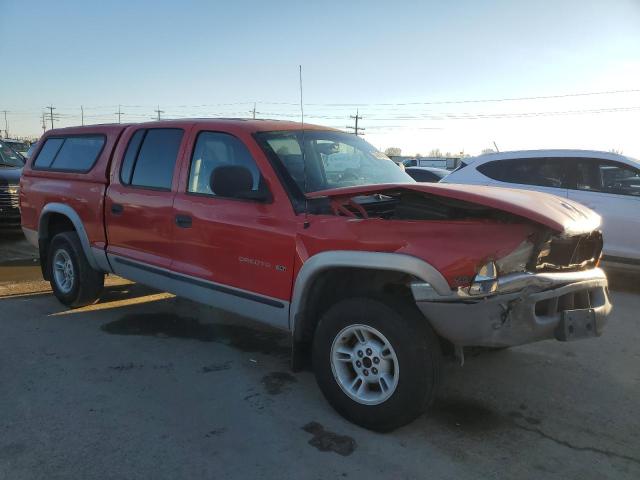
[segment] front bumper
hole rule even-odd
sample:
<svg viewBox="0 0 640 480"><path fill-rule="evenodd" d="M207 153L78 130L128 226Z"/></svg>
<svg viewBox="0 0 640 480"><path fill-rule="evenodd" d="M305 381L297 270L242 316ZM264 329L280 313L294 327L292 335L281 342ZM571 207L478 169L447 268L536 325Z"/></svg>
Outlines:
<svg viewBox="0 0 640 480"><path fill-rule="evenodd" d="M455 292L448 296L440 296L426 283L417 282L410 285L418 307L426 317L439 335L459 346L474 346L499 347L514 346L554 338L562 341L573 340L601 335L612 307L609 296L607 278L602 269L597 268L585 271L535 274L524 273L508 275L500 279L497 293L483 298L474 298Z"/></svg>

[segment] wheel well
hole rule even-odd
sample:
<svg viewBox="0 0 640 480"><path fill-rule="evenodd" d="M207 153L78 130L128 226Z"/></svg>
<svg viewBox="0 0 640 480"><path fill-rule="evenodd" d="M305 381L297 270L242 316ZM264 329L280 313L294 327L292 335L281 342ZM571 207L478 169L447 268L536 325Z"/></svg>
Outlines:
<svg viewBox="0 0 640 480"><path fill-rule="evenodd" d="M402 272L361 268L345 268L341 267L325 271L317 275L314 279L305 298L304 306L296 318L295 335L294 342L307 344L311 342L317 324L322 315L334 304L344 298L370 294L391 294L411 300L412 296L409 284L413 277Z"/></svg>
<svg viewBox="0 0 640 480"><path fill-rule="evenodd" d="M69 231L75 231L75 227L71 220L66 215L58 213L51 213L41 222L40 229L41 235L39 239L39 244L40 264L43 276L45 280L49 280L50 276L47 268L48 262L47 260L49 251L49 246L52 239L59 233Z"/></svg>
<svg viewBox="0 0 640 480"><path fill-rule="evenodd" d="M363 268L340 268L328 270L319 274L315 277L307 295L302 310L296 315L295 322L293 344L292 367L293 371L307 368L310 364L311 345L317 324L322 316L332 305L341 300L348 297L370 295L392 295L413 305L414 300L409 284L417 278L409 274L399 271L382 270ZM453 345L445 339L438 336L443 352L448 355L453 353Z"/></svg>

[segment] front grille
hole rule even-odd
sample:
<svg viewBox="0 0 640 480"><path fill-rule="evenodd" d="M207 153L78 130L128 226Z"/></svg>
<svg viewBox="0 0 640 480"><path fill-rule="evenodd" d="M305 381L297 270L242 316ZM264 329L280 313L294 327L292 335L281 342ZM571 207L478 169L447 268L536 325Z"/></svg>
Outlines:
<svg viewBox="0 0 640 480"><path fill-rule="evenodd" d="M0 209L19 208L19 202L18 185L0 185Z"/></svg>
<svg viewBox="0 0 640 480"><path fill-rule="evenodd" d="M603 244L602 235L600 231L594 231L587 234L565 237L553 237L544 243L537 257L535 268L538 271L573 271L586 269L595 267L600 257Z"/></svg>
<svg viewBox="0 0 640 480"><path fill-rule="evenodd" d="M606 304L606 289L602 287L594 287L570 292L559 297L555 297L549 298L539 301L535 304L535 314L538 316L554 316L568 310L598 308Z"/></svg>

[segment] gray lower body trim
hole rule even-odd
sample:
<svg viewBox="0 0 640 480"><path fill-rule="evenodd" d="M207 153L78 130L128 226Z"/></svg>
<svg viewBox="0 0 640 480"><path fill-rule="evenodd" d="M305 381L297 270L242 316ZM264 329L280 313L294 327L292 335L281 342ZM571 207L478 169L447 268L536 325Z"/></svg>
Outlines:
<svg viewBox="0 0 640 480"><path fill-rule="evenodd" d="M289 302L284 301L209 281L146 264L108 253L108 261L113 267L114 273L128 279L201 303L240 315L283 330L289 330L288 316L289 312Z"/></svg>
<svg viewBox="0 0 640 480"><path fill-rule="evenodd" d="M103 249L95 247L91 247L91 251L94 259L100 270L106 273L112 273L113 271L107 257L106 251Z"/></svg>
<svg viewBox="0 0 640 480"><path fill-rule="evenodd" d="M22 227L22 230L25 237L29 244L30 244L36 248L40 247L39 246L38 238L38 234L37 230L30 229L28 228Z"/></svg>
<svg viewBox="0 0 640 480"><path fill-rule="evenodd" d="M65 204L55 203L49 203L42 209L39 222L39 238L48 238L47 223L48 215L56 213L66 216L73 224L88 262L93 269L97 270L101 269L94 257L85 228L79 215L69 206Z"/></svg>

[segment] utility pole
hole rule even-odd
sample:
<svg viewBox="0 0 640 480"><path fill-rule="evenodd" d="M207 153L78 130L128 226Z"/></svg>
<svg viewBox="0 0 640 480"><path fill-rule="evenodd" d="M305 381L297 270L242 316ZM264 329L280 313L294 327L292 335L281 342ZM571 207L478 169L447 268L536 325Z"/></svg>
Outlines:
<svg viewBox="0 0 640 480"><path fill-rule="evenodd" d="M118 107L118 111L115 113L118 117L118 122L120 125L121 121L121 117L122 113L121 110L121 106L119 103Z"/></svg>
<svg viewBox="0 0 640 480"><path fill-rule="evenodd" d="M46 125L45 114L46 113L42 112L42 121L43 135L46 131Z"/></svg>
<svg viewBox="0 0 640 480"><path fill-rule="evenodd" d="M365 130L364 128L359 127L359 120L362 120L363 117L359 115L359 111L358 109L355 116L350 116L350 118L355 120L355 126L348 126L345 128L352 130L353 130L353 132L356 136L360 135L364 135L363 133L359 133Z"/></svg>
<svg viewBox="0 0 640 480"><path fill-rule="evenodd" d="M165 113L164 111L160 110L159 104L157 107L157 110L153 110L157 113L157 119L158 121L161 120L161 113Z"/></svg>
<svg viewBox="0 0 640 480"><path fill-rule="evenodd" d="M80 108L81 110L81 125L84 126L84 113L83 106L82 104Z"/></svg>
<svg viewBox="0 0 640 480"><path fill-rule="evenodd" d="M252 113L253 115L253 119L256 119L256 103L254 102L253 110Z"/></svg>
<svg viewBox="0 0 640 480"><path fill-rule="evenodd" d="M54 127L54 117L53 110L57 109L51 105L50 106L45 108L49 109L50 113L51 129L55 128Z"/></svg>
<svg viewBox="0 0 640 480"><path fill-rule="evenodd" d="M4 115L5 127L5 138L8 138L9 136L8 129L7 112L8 114L7 110L3 110Z"/></svg>

